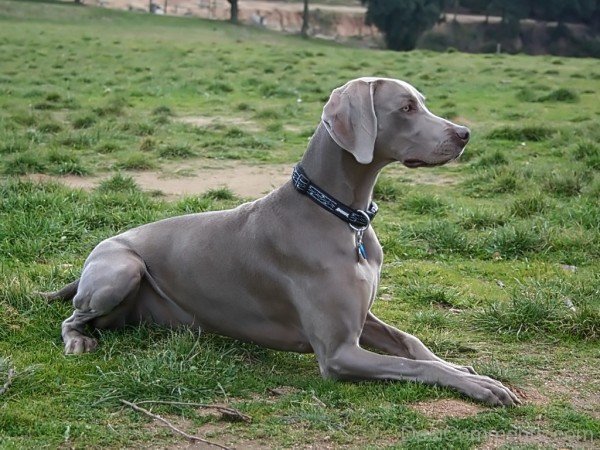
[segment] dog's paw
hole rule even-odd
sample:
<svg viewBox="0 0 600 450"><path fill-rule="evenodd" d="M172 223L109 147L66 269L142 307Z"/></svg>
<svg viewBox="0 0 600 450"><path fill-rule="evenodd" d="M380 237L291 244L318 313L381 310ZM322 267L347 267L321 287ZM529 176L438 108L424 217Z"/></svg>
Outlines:
<svg viewBox="0 0 600 450"><path fill-rule="evenodd" d="M92 351L96 349L98 342L96 339L86 336L80 335L82 336L71 337L65 344L65 354L80 354Z"/></svg>
<svg viewBox="0 0 600 450"><path fill-rule="evenodd" d="M493 406L516 406L521 404L520 399L507 387L500 382L491 378L484 376L475 375L468 378L469 390L464 391L468 396Z"/></svg>

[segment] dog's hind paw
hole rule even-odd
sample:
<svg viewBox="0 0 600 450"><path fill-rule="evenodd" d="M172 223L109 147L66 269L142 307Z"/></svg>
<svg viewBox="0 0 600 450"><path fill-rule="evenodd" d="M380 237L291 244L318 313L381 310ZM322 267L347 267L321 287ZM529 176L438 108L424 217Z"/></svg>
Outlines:
<svg viewBox="0 0 600 450"><path fill-rule="evenodd" d="M65 354L80 354L92 351L96 349L98 342L96 339L86 336L80 335L82 336L71 337L65 344Z"/></svg>

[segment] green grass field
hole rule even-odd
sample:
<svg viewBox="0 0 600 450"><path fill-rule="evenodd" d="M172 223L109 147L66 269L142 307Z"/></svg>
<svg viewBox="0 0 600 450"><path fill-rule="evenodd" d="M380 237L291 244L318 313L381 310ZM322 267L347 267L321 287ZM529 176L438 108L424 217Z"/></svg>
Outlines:
<svg viewBox="0 0 600 450"><path fill-rule="evenodd" d="M414 448L593 448L600 440L600 68L597 60L542 57L421 52L399 53L354 49L214 22L124 13L69 4L0 0L0 448L175 447L187 442L119 402L153 400L227 404L253 417L251 423L233 422L190 406L153 405L152 409L190 433L239 448L290 447ZM77 277L85 257L100 240L133 226L173 215L235 206L245 200L225 189L174 199L142 191L130 178L131 171L158 170L170 163L235 161L239 164L294 164L302 154L331 89L364 74L408 80L425 93L431 111L472 127L473 138L460 162L431 170L410 170L397 166L385 169L375 192L381 211L374 224L387 255L375 314L416 335L440 355L499 379L523 393L524 407L508 409L478 407L451 391L409 383L343 383L321 380L314 356L271 351L221 337L149 327L101 333L101 345L95 353L76 357L63 356L59 324L71 312L69 304L48 303L34 292L55 290ZM31 182L24 174L108 176L98 188L84 192L54 182ZM193 126L178 119L192 116L218 118L209 126ZM13 368L12 382L2 389Z"/></svg>

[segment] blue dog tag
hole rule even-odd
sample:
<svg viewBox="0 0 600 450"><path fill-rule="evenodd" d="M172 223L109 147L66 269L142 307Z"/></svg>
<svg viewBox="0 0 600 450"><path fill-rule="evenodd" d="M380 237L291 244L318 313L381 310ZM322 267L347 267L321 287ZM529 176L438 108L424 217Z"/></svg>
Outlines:
<svg viewBox="0 0 600 450"><path fill-rule="evenodd" d="M367 255L365 247L363 243L362 242L357 246L357 250L359 258L361 257L366 260L367 259Z"/></svg>

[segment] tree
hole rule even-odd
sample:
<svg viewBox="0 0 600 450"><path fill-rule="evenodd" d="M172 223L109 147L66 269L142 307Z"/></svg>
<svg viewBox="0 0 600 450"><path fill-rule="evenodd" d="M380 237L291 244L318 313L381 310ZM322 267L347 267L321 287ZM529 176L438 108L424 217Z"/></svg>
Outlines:
<svg viewBox="0 0 600 450"><path fill-rule="evenodd" d="M365 21L367 25L375 25L383 34L388 48L395 50L410 50L415 48L418 38L438 21L442 12L443 0L360 0L367 5L367 9Z"/></svg>
<svg viewBox="0 0 600 450"><path fill-rule="evenodd" d="M302 36L306 37L308 36L309 20L309 0L304 0L303 11L302 23L301 32Z"/></svg>
<svg viewBox="0 0 600 450"><path fill-rule="evenodd" d="M529 11L529 7L528 2L511 0L491 0L489 8L493 10L499 11L502 19L502 23L517 24L519 23L520 19L526 17Z"/></svg>
<svg viewBox="0 0 600 450"><path fill-rule="evenodd" d="M238 24L238 0L227 0L230 5L231 5L230 22L234 24Z"/></svg>

